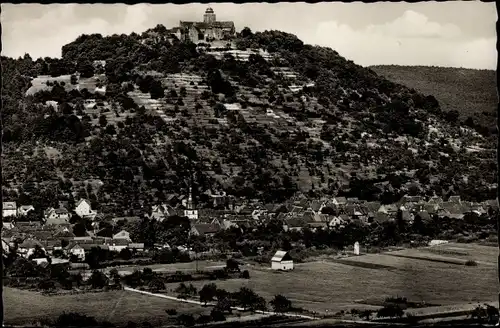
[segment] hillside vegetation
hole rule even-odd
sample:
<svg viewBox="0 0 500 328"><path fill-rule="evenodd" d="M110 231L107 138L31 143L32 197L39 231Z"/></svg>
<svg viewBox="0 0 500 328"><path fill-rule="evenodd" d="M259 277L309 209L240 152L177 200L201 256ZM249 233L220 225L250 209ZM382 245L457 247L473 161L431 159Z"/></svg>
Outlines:
<svg viewBox="0 0 500 328"><path fill-rule="evenodd" d="M84 35L62 48L62 59L2 58L2 89L4 136L4 198L41 207L55 206L58 200L68 200L71 204L81 197L90 199L97 210L114 215L140 214L150 210L152 204L166 201L169 194L186 194L190 177L194 176L194 192L200 206L209 206L207 192L215 193L223 191L240 199L259 199L265 202L278 202L302 192L316 198L335 194L391 203L405 194L440 195L460 194L462 198L479 200L496 198L496 163L492 137L488 131L478 131L461 123L456 112L444 110L435 98L388 80L344 58L332 49L304 44L295 35L277 31L253 32L246 28L224 49L216 49L170 39L161 25L140 35ZM34 94L29 91L34 77L39 85L42 76L49 81L50 91L44 87ZM226 51L232 48L247 51L247 60L240 60ZM70 84L49 80L70 74ZM91 63L96 60L106 61L105 68L95 69ZM253 53L250 49L264 49L268 55Z"/></svg>
<svg viewBox="0 0 500 328"><path fill-rule="evenodd" d="M448 111L457 110L464 122L470 116L476 123L492 129L496 127L498 102L496 80L496 73L492 70L481 70L457 68L414 66L381 65L369 67L378 74L396 83L402 84L412 88L424 94L433 94L439 102L442 109Z"/></svg>

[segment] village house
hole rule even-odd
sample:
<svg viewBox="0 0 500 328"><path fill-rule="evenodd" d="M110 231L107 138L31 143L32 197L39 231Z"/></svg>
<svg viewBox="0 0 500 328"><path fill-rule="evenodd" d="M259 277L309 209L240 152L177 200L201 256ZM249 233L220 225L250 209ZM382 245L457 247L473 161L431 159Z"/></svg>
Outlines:
<svg viewBox="0 0 500 328"><path fill-rule="evenodd" d="M82 199L76 204L75 209L75 213L79 216L83 218L87 218L94 219L97 213L96 212L92 210L90 202L85 199Z"/></svg>
<svg viewBox="0 0 500 328"><path fill-rule="evenodd" d="M228 40L234 37L236 32L234 22L230 21L217 21L215 13L212 8L208 7L203 17L203 22L196 22L180 21L179 28L180 26L181 40L190 41L196 43L205 41L207 42L219 40Z"/></svg>
<svg viewBox="0 0 500 328"><path fill-rule="evenodd" d="M275 254L272 258L271 261L271 269L274 270L282 270L284 271L293 270L294 267L293 260L289 254L288 252L279 250Z"/></svg>
<svg viewBox="0 0 500 328"><path fill-rule="evenodd" d="M152 208L151 218L157 220L161 222L162 221L167 217L171 216L175 214L175 211L172 206L166 204L162 204L160 205L154 205Z"/></svg>
<svg viewBox="0 0 500 328"><path fill-rule="evenodd" d="M338 216L333 216L328 225L331 228L335 228L343 226L346 223L344 219L337 215Z"/></svg>
<svg viewBox="0 0 500 328"><path fill-rule="evenodd" d="M17 210L17 215L20 216L25 216L30 212L35 210L35 208L31 205L21 205Z"/></svg>
<svg viewBox="0 0 500 328"><path fill-rule="evenodd" d="M338 206L342 206L346 205L347 201L348 200L344 197L334 197L332 201L332 204L338 207Z"/></svg>
<svg viewBox="0 0 500 328"><path fill-rule="evenodd" d="M438 205L442 203L443 203L443 199L441 197L435 196L433 196L428 200L427 204L438 204Z"/></svg>
<svg viewBox="0 0 500 328"><path fill-rule="evenodd" d="M13 217L17 216L17 209L16 202L3 202L2 214L3 218L9 217Z"/></svg>
<svg viewBox="0 0 500 328"><path fill-rule="evenodd" d="M140 252L144 251L145 247L144 243L130 243L128 246L129 249L133 251Z"/></svg>
<svg viewBox="0 0 500 328"><path fill-rule="evenodd" d="M113 238L112 240L107 242L107 246L108 246L110 251L120 252L121 251L129 247L130 241L126 239L117 239Z"/></svg>
<svg viewBox="0 0 500 328"><path fill-rule="evenodd" d="M197 236L202 236L211 237L221 230L221 228L219 225L210 223L196 223L192 225L191 229L190 234Z"/></svg>
<svg viewBox="0 0 500 328"><path fill-rule="evenodd" d="M56 209L52 208L50 208L46 210L44 214L45 218L45 224L48 225L64 225L69 224L70 215L69 211L65 208L60 208Z"/></svg>
<svg viewBox="0 0 500 328"><path fill-rule="evenodd" d="M45 252L45 250L42 244L38 241L33 238L26 238L22 243L18 245L18 250L19 254L20 254L27 258L33 254L37 246Z"/></svg>
<svg viewBox="0 0 500 328"><path fill-rule="evenodd" d="M14 228L14 223L10 222L3 222L3 229L10 230Z"/></svg>
<svg viewBox="0 0 500 328"><path fill-rule="evenodd" d="M398 206L394 204L387 204L385 205L381 205L379 209L378 208L378 212L381 212L387 214L393 214L397 213L398 209Z"/></svg>
<svg viewBox="0 0 500 328"><path fill-rule="evenodd" d="M76 257L78 260L83 261L85 260L85 252L84 248L77 243L71 243L73 244L69 244L66 248L67 252L68 255L72 255Z"/></svg>

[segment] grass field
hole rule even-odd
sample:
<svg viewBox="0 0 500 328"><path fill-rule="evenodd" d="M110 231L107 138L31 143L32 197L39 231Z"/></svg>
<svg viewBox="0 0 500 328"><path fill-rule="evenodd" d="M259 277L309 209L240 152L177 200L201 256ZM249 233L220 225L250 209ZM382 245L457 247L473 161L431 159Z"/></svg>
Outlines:
<svg viewBox="0 0 500 328"><path fill-rule="evenodd" d="M108 321L119 324L127 323L129 321L140 323L147 321L154 324L163 325L172 323L172 319L165 313L165 309L174 308L180 313L191 313L197 315L204 313L209 313L210 309L199 306L123 291L115 291L75 295L53 296L44 296L38 293L22 290L4 287L3 297L4 303L4 319L6 324L30 324L38 319L45 318L56 319L62 312L76 312L92 316L101 321Z"/></svg>
<svg viewBox="0 0 500 328"><path fill-rule="evenodd" d="M342 260L327 259L297 264L292 272L272 272L268 265L246 265L242 268L250 271L250 279L236 279L192 282L199 289L205 284L214 282L218 287L231 291L235 291L244 286L252 289L269 301L277 294L282 294L291 299L294 305L325 314L331 314L342 310L372 308L388 297L405 297L412 302L424 302L434 306L442 306L443 311L469 304L489 302L496 300L497 278L495 262L498 248L473 244L457 244L451 243L428 248L400 250L387 253L355 256ZM30 323L33 319L48 316L56 316L65 311L76 311L92 315L101 320L125 322L129 320L139 322L146 320L164 324L168 322L168 317L163 310L170 308L197 314L208 309L187 304L121 291L115 291L106 293L48 297L30 292L5 288L4 298L6 323ZM150 266L155 270L170 271L190 271L195 269L195 263L159 265ZM199 261L199 269L220 266L222 262ZM450 263L450 259L454 259L459 263L469 260L478 261L478 266L473 267ZM179 283L167 284L167 295L177 296L173 291ZM134 269L125 267L119 269L126 271Z"/></svg>
<svg viewBox="0 0 500 328"><path fill-rule="evenodd" d="M35 78L31 81L32 86L26 91L26 95L33 95L38 92L44 90L48 91L52 90L52 86L47 86L46 83L47 81L54 82L64 82L65 86L65 90L68 92L79 87L80 91L85 88L90 91L93 91L96 87L98 83L98 80L103 81L105 80L105 75L96 75L90 78L81 78L77 85L71 85L71 75L63 75L58 77L44 76L39 76Z"/></svg>
<svg viewBox="0 0 500 328"><path fill-rule="evenodd" d="M447 305L482 302L488 302L496 299L497 277L496 268L493 264L496 258L497 248L468 244L449 244L439 246L440 249L466 248L469 255L455 258L464 262L469 259L484 262L475 267L439 262L440 258L448 261L454 256L449 254L445 256L429 252L425 248L420 250L415 249L392 252L409 257L399 257L388 254L368 254L341 261L328 260L297 264L294 271L283 273L272 272L265 266L244 267L250 271L250 280L236 279L224 281L215 281L218 287L233 291L245 286L252 289L269 301L276 294L283 294L292 300L295 305L320 312L336 312L343 309L362 308L359 302L366 299L382 301L387 297L402 296L413 302L424 302L436 305ZM197 282L192 284L199 288L209 282ZM173 289L179 284L170 284L168 289ZM420 257L416 259L409 256Z"/></svg>

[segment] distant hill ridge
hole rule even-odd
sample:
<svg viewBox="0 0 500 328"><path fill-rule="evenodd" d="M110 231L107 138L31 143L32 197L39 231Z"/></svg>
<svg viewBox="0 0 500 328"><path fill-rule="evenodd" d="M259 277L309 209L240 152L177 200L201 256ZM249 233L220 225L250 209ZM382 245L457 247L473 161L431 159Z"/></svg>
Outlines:
<svg viewBox="0 0 500 328"><path fill-rule="evenodd" d="M396 83L402 84L414 89L422 93L434 95L439 102L442 109L446 111L457 110L460 114L463 120L470 116L474 118L475 122L491 128L496 127L496 121L498 101L496 79L496 74L495 70L424 66L377 65L368 67L378 74Z"/></svg>

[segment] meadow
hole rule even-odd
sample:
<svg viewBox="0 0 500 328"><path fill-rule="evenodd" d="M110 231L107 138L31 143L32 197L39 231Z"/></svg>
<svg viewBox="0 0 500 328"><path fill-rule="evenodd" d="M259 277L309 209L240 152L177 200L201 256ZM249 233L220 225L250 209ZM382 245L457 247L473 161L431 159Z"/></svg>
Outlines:
<svg viewBox="0 0 500 328"><path fill-rule="evenodd" d="M199 289L205 284L214 283L220 288L235 292L242 287L250 288L269 301L277 294L282 294L292 300L294 306L324 314L333 314L341 310L360 309L376 309L388 297L405 297L412 302L424 302L432 307L432 312L457 308L496 300L497 275L495 262L498 250L494 247L471 244L457 244L452 243L428 248L399 250L385 253L354 256L344 259L325 258L305 263L297 263L294 270L289 272L270 271L270 265L245 264L241 269L250 271L250 279L234 279L210 281L197 281L192 284ZM4 288L5 319L7 323L29 323L37 318L56 317L64 311L76 311L94 316L98 319L115 322L144 321L166 324L171 321L163 310L175 307L180 313L189 312L197 315L209 310L202 307L124 291L113 291L104 293L58 296L44 296L31 292ZM195 269L195 262L190 263L149 266L154 270L167 271L190 271ZM207 269L223 264L219 262L199 261L199 269ZM180 283L167 284L166 295L177 296L174 290ZM478 266L468 266L461 264L468 260L477 261ZM132 271L133 268L121 267L119 271Z"/></svg>
<svg viewBox="0 0 500 328"><path fill-rule="evenodd" d="M179 313L190 313L196 315L209 313L211 309L193 305L125 291L114 291L73 295L47 296L34 292L4 287L3 293L4 307L4 320L6 324L21 325L31 324L42 318L55 319L64 312L75 312L95 317L98 321L107 321L117 324L125 324L129 321L140 323L147 321L155 325L164 325L174 323L173 319L164 310L174 307Z"/></svg>
<svg viewBox="0 0 500 328"><path fill-rule="evenodd" d="M426 248L397 251L381 254L368 254L341 260L327 259L320 261L296 264L292 272L273 272L266 266L253 266L247 265L243 268L249 270L250 280L234 279L215 282L219 288L235 291L244 286L252 289L269 301L277 294L282 294L291 299L296 306L326 314L354 308L371 308L389 297L404 297L413 302L425 302L430 305L445 306L468 303L489 302L496 299L497 277L495 262L497 248L468 244L448 244L432 248L440 250L452 250L461 247L466 249L468 255L455 257L449 254L445 256L433 253ZM479 266L464 266L465 260L476 260ZM200 288L209 281L192 283L195 287ZM170 284L167 289L174 289L179 284ZM456 259L453 264L451 259Z"/></svg>

